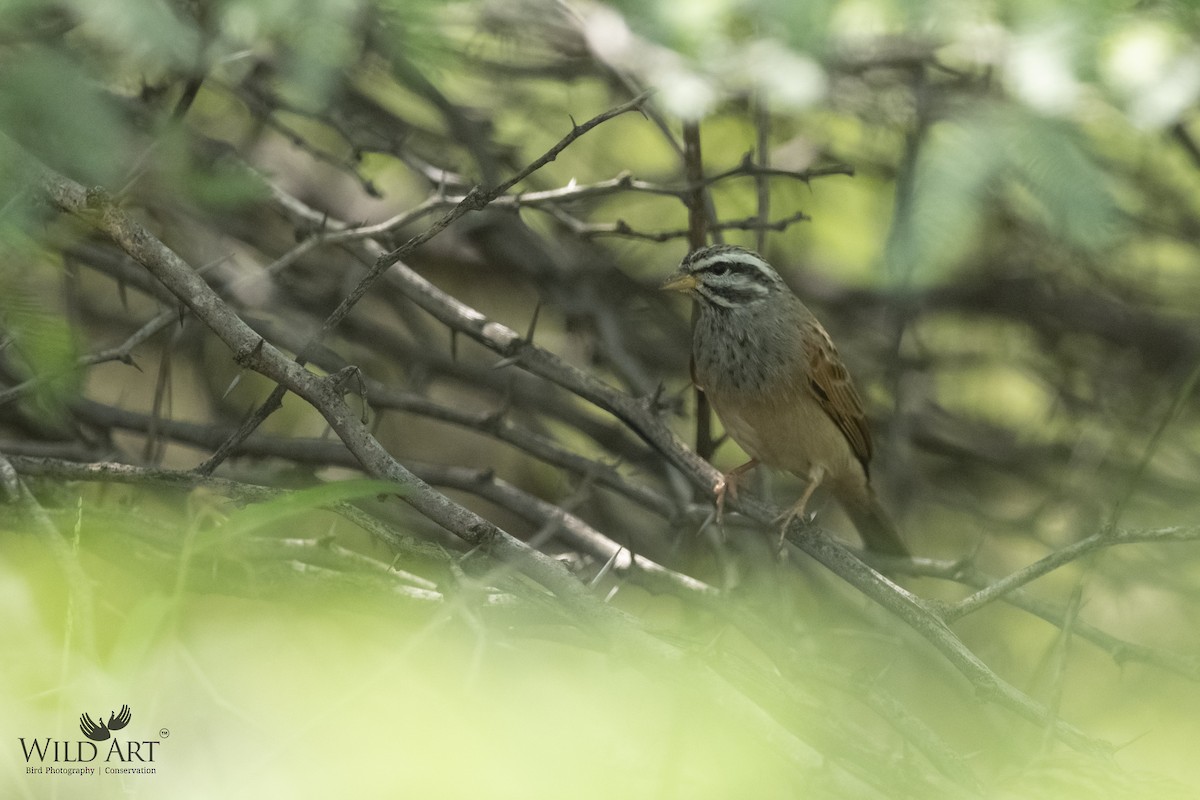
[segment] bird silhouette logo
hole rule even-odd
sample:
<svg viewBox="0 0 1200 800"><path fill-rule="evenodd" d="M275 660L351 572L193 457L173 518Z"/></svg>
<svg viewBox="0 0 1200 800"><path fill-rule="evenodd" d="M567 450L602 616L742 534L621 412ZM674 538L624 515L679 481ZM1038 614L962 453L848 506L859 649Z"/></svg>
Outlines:
<svg viewBox="0 0 1200 800"><path fill-rule="evenodd" d="M99 722L94 722L86 712L80 716L80 728L83 734L94 741L102 741L110 738L112 732L122 729L127 726L131 719L131 712L128 705L122 705L120 712L111 712L107 723L104 722L103 714L98 714Z"/></svg>

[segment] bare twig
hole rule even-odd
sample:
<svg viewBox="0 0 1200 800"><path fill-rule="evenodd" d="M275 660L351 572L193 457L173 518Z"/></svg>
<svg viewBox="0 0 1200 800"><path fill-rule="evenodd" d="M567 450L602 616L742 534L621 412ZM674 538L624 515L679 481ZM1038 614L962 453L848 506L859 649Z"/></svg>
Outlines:
<svg viewBox="0 0 1200 800"><path fill-rule="evenodd" d="M685 202L688 210L688 249L693 252L707 245L709 233L708 222L715 222L715 215L708 214L710 200L704 188L704 173L702 160L700 127L698 122L689 122L684 125L683 165L690 190ZM693 396L696 410L695 421L695 450L701 459L710 460L717 446L712 433L712 411L706 394L698 386L693 388ZM694 329L696 323L698 310L693 306L691 324ZM720 232L712 232L715 242L721 242Z"/></svg>
<svg viewBox="0 0 1200 800"><path fill-rule="evenodd" d="M757 207L756 250L765 253L767 226L770 216L770 194L768 177L763 170L769 169L770 117L766 95L761 91L754 97L754 121L756 133L756 143L754 156L756 172L755 177Z"/></svg>
<svg viewBox="0 0 1200 800"><path fill-rule="evenodd" d="M1200 658L1182 656L1120 639L1078 618L1073 625L1074 634L1108 653L1116 663L1140 662L1173 672L1194 681L1200 681ZM998 579L983 573L968 562L958 561L937 561L929 559L916 558L908 560L894 559L889 562L889 568L905 574L943 579L978 589L984 589L996 583ZM1061 629L1068 624L1068 610L1035 598L1021 588L1013 588L997 599L1043 620Z"/></svg>
<svg viewBox="0 0 1200 800"><path fill-rule="evenodd" d="M638 231L622 220L610 223L588 223L575 218L558 208L551 208L546 210L565 225L575 234L585 237L592 237L604 235L620 236L654 242L663 242L690 237L690 231L685 229L651 232ZM713 226L712 231L743 230L751 230L760 233L785 230L794 223L811 219L802 212L797 212L789 216L773 221L763 222L757 217L723 221Z"/></svg>
<svg viewBox="0 0 1200 800"><path fill-rule="evenodd" d="M1061 548L1028 566L992 583L947 609L943 614L944 620L954 621L971 613L1046 574L1098 550L1116 545L1133 543L1195 541L1200 539L1200 527L1172 527L1152 530L1101 531L1075 543Z"/></svg>
<svg viewBox="0 0 1200 800"><path fill-rule="evenodd" d="M303 365L309 356L309 352L340 324L385 271L421 245L433 238L455 221L470 212L479 210L545 165L555 160L560 153L581 136L610 119L641 107L650 94L644 92L636 98L600 114L582 124L573 125L572 130L547 151L509 179L490 189L477 187L470 192L452 209L424 230L393 250L378 257L369 271L345 297L323 323L320 331L296 357L296 363ZM286 389L281 383L269 397L240 427L236 434L197 468L209 475L231 453L238 443L251 434L281 403Z"/></svg>

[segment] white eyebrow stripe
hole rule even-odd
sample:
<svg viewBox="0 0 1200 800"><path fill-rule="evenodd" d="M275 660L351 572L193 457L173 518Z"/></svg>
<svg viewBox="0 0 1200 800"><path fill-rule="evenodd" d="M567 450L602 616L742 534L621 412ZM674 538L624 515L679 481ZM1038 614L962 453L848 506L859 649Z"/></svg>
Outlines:
<svg viewBox="0 0 1200 800"><path fill-rule="evenodd" d="M754 267L761 270L766 264L763 259L747 251L716 251L708 254L692 263L693 270L705 269L713 264L722 262L735 263Z"/></svg>
<svg viewBox="0 0 1200 800"><path fill-rule="evenodd" d="M752 252L739 248L725 248L717 246L710 248L710 252L696 251L705 254L698 259L692 261L688 266L688 270L693 273L707 270L715 265L723 263L751 268L756 271L763 280L768 283L776 283L779 279L771 266L760 256Z"/></svg>
<svg viewBox="0 0 1200 800"><path fill-rule="evenodd" d="M712 264L716 261L733 261L733 263L759 266L767 263L760 255L739 247L723 247L717 246L707 248L707 251L697 251L691 255L692 263L697 266ZM704 253L700 258L696 258L696 254Z"/></svg>

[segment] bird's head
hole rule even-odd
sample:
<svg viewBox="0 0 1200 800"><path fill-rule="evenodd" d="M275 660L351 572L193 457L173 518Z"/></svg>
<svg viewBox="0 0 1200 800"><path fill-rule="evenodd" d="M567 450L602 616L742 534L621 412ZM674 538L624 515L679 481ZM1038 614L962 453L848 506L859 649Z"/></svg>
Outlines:
<svg viewBox="0 0 1200 800"><path fill-rule="evenodd" d="M664 290L684 292L693 296L703 305L728 309L738 309L752 307L787 289L781 277L761 256L752 251L732 245L715 245L694 251L687 256L676 271L669 276L660 288Z"/></svg>

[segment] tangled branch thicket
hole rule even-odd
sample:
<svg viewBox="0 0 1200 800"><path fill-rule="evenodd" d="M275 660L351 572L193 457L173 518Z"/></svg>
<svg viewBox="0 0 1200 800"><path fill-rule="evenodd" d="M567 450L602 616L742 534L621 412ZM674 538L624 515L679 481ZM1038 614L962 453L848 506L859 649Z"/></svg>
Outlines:
<svg viewBox="0 0 1200 800"><path fill-rule="evenodd" d="M330 537L255 529L209 553L221 591L250 591L255 572L231 564L285 565L315 585L353 576L410 604L442 606L471 578L479 607L507 622L533 612L649 663L685 666L798 741L817 741L834 768L892 797L979 789L980 776L951 738L886 673L894 655L954 667L937 678L951 702L970 708L974 694L1082 753L1110 753L1115 746L1059 712L1062 675L1037 692L1022 680L1030 653L1006 650L971 620L1005 606L1048 623L1049 644L1084 641L1113 660L1200 680L1200 660L1185 651L1136 640L1109 607L1141 586L1183 606L1196 599L1187 572L1200 528L1170 511L1195 491L1194 387L1200 347L1193 319L1031 223L1019 204L999 201L956 278L868 289L816 269L787 275L834 331L866 392L882 441L881 481L902 519L915 559L871 560L824 527L833 512L793 523L782 559L772 548L776 505L746 495L718 525L709 498L719 470L697 455L687 374L688 318L654 288L699 230L766 248L782 266L821 210L826 182L898 180L897 220L932 122L954 104L988 93L987 76L947 70L930 51L869 49L833 62L830 112L878 126L862 98L906 98L908 148L840 144L822 117L773 110L759 98L732 98L700 153L686 146L636 71L603 60L570 13L514 23L493 7L483 19L503 45L463 53L462 74L498 93L494 108L468 108L366 22L357 59L335 74L321 105L298 104L268 58L167 79L119 102L138 154L118 183L93 188L50 150L10 129L0 142L21 188L9 202L28 209L27 239L7 243L9 264L61 263L61 313L84 353L40 361L36 331L52 330L35 289L10 276L0 368L0 478L19 520L49 530L73 524L46 486L117 482L178 497L198 489L240 503L313 503L344 519ZM169 562L186 547L178 531L136 524L138 543ZM1106 167L1147 196L1173 189L1114 157ZM996 404L969 386L998 372L1025 389ZM1160 237L1186 239L1189 220L1144 211ZM341 494L306 494L356 475L387 481ZM922 758L897 785L894 736ZM869 709L866 721L843 722L828 710L853 702ZM879 636L870 656L835 641L841 624L861 643ZM701 440L724 465L733 445ZM813 679L832 689L830 700L799 686ZM750 155L728 157L731 128ZM688 611L672 626L662 596Z"/></svg>

